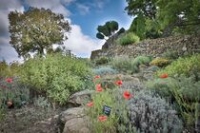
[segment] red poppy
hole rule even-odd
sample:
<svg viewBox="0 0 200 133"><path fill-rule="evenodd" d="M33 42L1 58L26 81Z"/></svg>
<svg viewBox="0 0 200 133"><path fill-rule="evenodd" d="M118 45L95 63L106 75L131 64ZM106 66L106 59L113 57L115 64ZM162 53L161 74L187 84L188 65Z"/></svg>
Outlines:
<svg viewBox="0 0 200 133"><path fill-rule="evenodd" d="M100 77L100 75L96 75L95 78L95 79L99 79Z"/></svg>
<svg viewBox="0 0 200 133"><path fill-rule="evenodd" d="M103 87L102 89L101 84L97 84L96 87L96 91L98 92L102 92L103 91Z"/></svg>
<svg viewBox="0 0 200 133"><path fill-rule="evenodd" d="M116 85L121 86L123 84L122 80L117 80L116 83Z"/></svg>
<svg viewBox="0 0 200 133"><path fill-rule="evenodd" d="M98 118L99 121L102 122L106 121L107 120L107 116L105 115L100 115Z"/></svg>
<svg viewBox="0 0 200 133"><path fill-rule="evenodd" d="M88 107L92 107L94 104L92 101L88 103L87 104Z"/></svg>
<svg viewBox="0 0 200 133"><path fill-rule="evenodd" d="M13 79L11 78L6 78L6 82L11 83L13 82Z"/></svg>
<svg viewBox="0 0 200 133"><path fill-rule="evenodd" d="M129 100L132 96L130 92L128 91L124 91L123 96L126 100Z"/></svg>
<svg viewBox="0 0 200 133"><path fill-rule="evenodd" d="M167 78L168 76L168 74L166 73L164 73L160 75L160 78Z"/></svg>

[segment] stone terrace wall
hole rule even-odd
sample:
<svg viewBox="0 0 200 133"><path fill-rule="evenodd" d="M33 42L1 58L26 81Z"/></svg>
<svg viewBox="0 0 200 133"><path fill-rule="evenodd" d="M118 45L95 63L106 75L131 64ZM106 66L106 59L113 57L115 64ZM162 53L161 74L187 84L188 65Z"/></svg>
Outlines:
<svg viewBox="0 0 200 133"><path fill-rule="evenodd" d="M200 53L200 37L198 36L192 36L186 35L188 36L176 36L164 38L154 39L145 40L139 43L126 46L122 46L112 45L107 49L98 50L92 51L91 55L91 59L99 58L99 57L104 56L111 57L127 55L126 56L136 57L139 55L147 55L157 57L162 57L163 54L170 51L170 52L174 52L178 53L179 56L195 53Z"/></svg>

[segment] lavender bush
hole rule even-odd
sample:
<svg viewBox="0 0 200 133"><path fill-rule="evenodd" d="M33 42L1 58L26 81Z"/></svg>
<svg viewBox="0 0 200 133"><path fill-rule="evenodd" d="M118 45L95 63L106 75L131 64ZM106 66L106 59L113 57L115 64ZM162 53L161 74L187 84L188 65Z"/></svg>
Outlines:
<svg viewBox="0 0 200 133"><path fill-rule="evenodd" d="M173 110L165 100L158 96L153 95L150 91L143 91L143 90L135 94L134 98L130 99L129 104L129 111L130 119L132 126L136 127L138 133L181 133L182 131L183 125L182 127L182 122L178 117L175 110Z"/></svg>

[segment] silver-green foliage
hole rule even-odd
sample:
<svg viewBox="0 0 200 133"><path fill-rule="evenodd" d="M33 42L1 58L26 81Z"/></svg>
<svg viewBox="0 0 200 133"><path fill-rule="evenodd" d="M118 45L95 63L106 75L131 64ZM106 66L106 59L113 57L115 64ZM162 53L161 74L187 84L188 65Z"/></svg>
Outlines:
<svg viewBox="0 0 200 133"><path fill-rule="evenodd" d="M169 105L165 100L158 96L153 95L150 91L141 91L137 93L136 93L134 97L129 102L129 108L130 112L129 112L132 125L136 127L138 133L170 133L181 133L182 131L182 123L181 121L176 114L176 111L172 109Z"/></svg>
<svg viewBox="0 0 200 133"><path fill-rule="evenodd" d="M93 71L95 75L99 75L112 74L117 74L118 72L118 71L114 69L109 66L103 66L93 69Z"/></svg>
<svg viewBox="0 0 200 133"><path fill-rule="evenodd" d="M43 97L44 96L39 96L39 97L34 99L34 105L37 107L45 108L49 109L51 105L47 98Z"/></svg>

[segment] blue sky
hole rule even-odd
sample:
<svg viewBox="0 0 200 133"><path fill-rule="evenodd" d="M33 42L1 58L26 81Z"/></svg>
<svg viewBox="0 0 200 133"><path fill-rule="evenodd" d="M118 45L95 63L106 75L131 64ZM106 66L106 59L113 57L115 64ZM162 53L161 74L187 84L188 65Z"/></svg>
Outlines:
<svg viewBox="0 0 200 133"><path fill-rule="evenodd" d="M101 0L104 1L102 7L91 5L91 1L95 1L93 0L80 0L77 2L75 2L69 6L69 9L72 13L70 17L72 19L73 23L80 25L84 33L90 35L91 37L95 37L96 33L96 29L98 25L102 25L103 24L107 21L112 20L116 20L120 25L121 26L129 26L130 24L131 17L127 15L128 14L124 11L125 5L125 0ZM85 11L84 9L82 10L80 9L81 7L84 8L85 6Z"/></svg>
<svg viewBox="0 0 200 133"><path fill-rule="evenodd" d="M133 18L133 17L128 16L124 9L126 5L125 0L0 0L0 41L0 60L4 59L8 62L13 62L11 61L19 60L15 51L9 43L10 37L9 39L9 35L8 28L9 24L7 16L10 11L16 10L22 12L29 6L40 8L42 7L51 9L54 13L62 13L65 17L70 23L72 29L69 35L68 34L69 39L63 43L66 47L66 48L72 50L72 52L78 56L83 57L90 57L91 51L93 50L100 49L104 42L103 40L100 40L95 37L97 31L96 29L98 25L103 25L107 21L114 20L118 22L120 28L123 27L126 29L128 29Z"/></svg>

